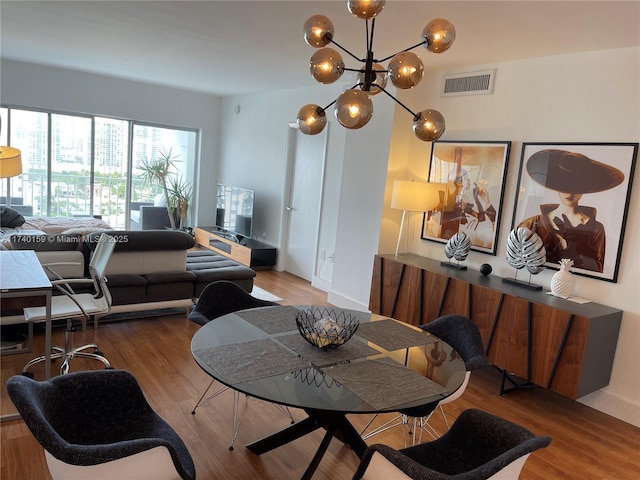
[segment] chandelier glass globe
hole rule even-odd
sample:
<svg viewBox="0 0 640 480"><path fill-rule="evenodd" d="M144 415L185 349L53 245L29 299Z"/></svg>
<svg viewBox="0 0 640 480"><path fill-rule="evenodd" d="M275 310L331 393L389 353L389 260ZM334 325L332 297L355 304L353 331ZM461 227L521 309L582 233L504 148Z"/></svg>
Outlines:
<svg viewBox="0 0 640 480"><path fill-rule="evenodd" d="M441 137L445 130L445 120L441 113L435 110L423 110L417 114L413 121L413 131L417 138L423 141L431 142L436 140Z"/></svg>
<svg viewBox="0 0 640 480"><path fill-rule="evenodd" d="M349 129L358 129L366 125L372 117L373 111L373 104L367 93L360 90L350 89L342 93L337 99L335 105L335 115L341 125Z"/></svg>
<svg viewBox="0 0 640 480"><path fill-rule="evenodd" d="M456 31L454 25L447 20L442 18L438 18L429 22L424 28L421 36L424 41L426 41L425 46L431 53L442 53L448 50L453 43L456 37Z"/></svg>
<svg viewBox="0 0 640 480"><path fill-rule="evenodd" d="M422 62L418 56L411 52L403 52L394 56L389 63L389 77L394 86L401 89L409 89L417 85L422 79L424 72L424 67Z"/></svg>
<svg viewBox="0 0 640 480"><path fill-rule="evenodd" d="M321 15L313 15L304 23L303 30L304 38L307 44L315 48L320 48L328 45L333 37L334 31L334 27L331 21L328 17Z"/></svg>
<svg viewBox="0 0 640 480"><path fill-rule="evenodd" d="M312 56L310 60L310 73L317 81L323 84L331 84L341 77L344 72L345 65L341 55L336 50L327 47L316 51Z"/></svg>
<svg viewBox="0 0 640 480"><path fill-rule="evenodd" d="M347 8L355 17L368 20L373 18L381 12L385 6L386 0L347 0Z"/></svg>
<svg viewBox="0 0 640 480"><path fill-rule="evenodd" d="M388 79L387 71L383 66L377 63L373 63L372 68L370 73L371 77L371 84L375 84L375 86L371 86L367 93L370 95L376 95L383 89L386 87ZM362 65L361 69L357 76L361 89L365 91L366 64Z"/></svg>
<svg viewBox="0 0 640 480"><path fill-rule="evenodd" d="M297 116L297 125L299 130L304 134L311 135L315 135L321 132L325 128L327 121L326 113L319 105L313 104L307 104L300 109Z"/></svg>

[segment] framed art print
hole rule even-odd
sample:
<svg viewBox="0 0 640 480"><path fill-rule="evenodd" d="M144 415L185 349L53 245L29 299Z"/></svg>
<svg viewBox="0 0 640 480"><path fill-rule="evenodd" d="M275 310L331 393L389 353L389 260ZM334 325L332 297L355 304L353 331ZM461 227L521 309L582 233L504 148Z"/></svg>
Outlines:
<svg viewBox="0 0 640 480"><path fill-rule="evenodd" d="M638 143L563 143L557 144L523 143L519 178L512 227L525 226L542 237L546 252L546 266L559 269L560 261L565 258L573 260L572 272L582 275L609 281L616 282L617 278L634 171L638 149Z"/></svg>
<svg viewBox="0 0 640 480"><path fill-rule="evenodd" d="M448 184L438 210L424 213L421 238L445 244L455 233L466 233L471 240L471 250L494 255L496 252L505 182L511 142L473 141L435 141L432 146L428 181Z"/></svg>

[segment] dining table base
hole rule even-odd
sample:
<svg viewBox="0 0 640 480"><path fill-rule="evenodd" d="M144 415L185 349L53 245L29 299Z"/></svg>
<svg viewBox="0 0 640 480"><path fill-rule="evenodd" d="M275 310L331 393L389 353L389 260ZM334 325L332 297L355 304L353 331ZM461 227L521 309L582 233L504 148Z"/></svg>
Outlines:
<svg viewBox="0 0 640 480"><path fill-rule="evenodd" d="M305 409L308 417L262 439L252 442L246 446L250 451L258 455L268 452L321 428L325 428L326 432L312 460L300 480L309 480L313 475L325 453L331 441L334 437L349 446L360 459L368 446L358 432L347 419L345 414L320 410Z"/></svg>

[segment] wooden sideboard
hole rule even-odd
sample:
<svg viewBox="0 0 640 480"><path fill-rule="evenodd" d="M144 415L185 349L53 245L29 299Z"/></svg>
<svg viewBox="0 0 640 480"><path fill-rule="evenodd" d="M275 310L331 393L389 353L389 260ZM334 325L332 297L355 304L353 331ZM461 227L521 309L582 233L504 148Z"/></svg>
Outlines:
<svg viewBox="0 0 640 480"><path fill-rule="evenodd" d="M504 390L504 378L518 386L540 386L572 399L576 399L607 386L609 382L623 311L592 302L581 304L504 282L497 275L483 276L478 271L453 269L442 265L437 261L423 257L406 255L375 255L369 308L372 312L391 317L415 325L425 324L442 315L455 313L468 316L479 327L489 362L504 372L502 394ZM525 379L525 382L516 382L515 378Z"/></svg>

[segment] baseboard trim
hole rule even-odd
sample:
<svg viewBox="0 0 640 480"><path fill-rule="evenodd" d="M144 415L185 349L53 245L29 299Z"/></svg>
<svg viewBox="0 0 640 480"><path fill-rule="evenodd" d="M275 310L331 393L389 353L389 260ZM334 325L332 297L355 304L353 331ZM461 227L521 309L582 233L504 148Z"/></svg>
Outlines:
<svg viewBox="0 0 640 480"><path fill-rule="evenodd" d="M370 312L367 305L362 304L353 299L343 296L338 294L333 291L328 291L327 302L340 308L353 309L353 310Z"/></svg>
<svg viewBox="0 0 640 480"><path fill-rule="evenodd" d="M580 398L577 401L594 409L626 422L640 428L640 404L634 402L630 400L605 390L601 390Z"/></svg>

